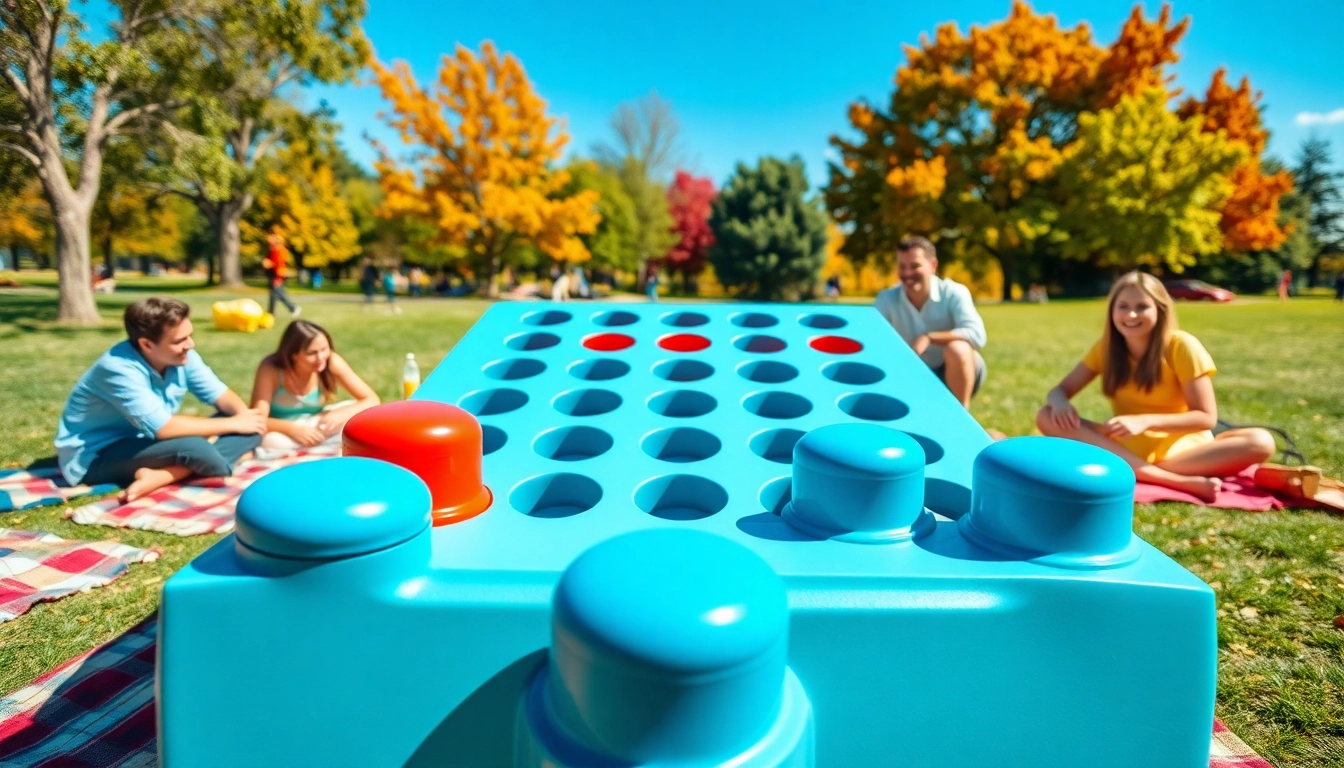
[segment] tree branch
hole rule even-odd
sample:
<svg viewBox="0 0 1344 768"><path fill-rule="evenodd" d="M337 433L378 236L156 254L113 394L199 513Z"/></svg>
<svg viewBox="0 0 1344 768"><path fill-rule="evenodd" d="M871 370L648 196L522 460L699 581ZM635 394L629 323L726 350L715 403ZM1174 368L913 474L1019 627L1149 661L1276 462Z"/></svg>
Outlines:
<svg viewBox="0 0 1344 768"><path fill-rule="evenodd" d="M7 150L16 154L22 157L26 160L36 169L40 169L42 165L41 159L30 150L22 146L8 141L0 140L0 149Z"/></svg>
<svg viewBox="0 0 1344 768"><path fill-rule="evenodd" d="M0 69L3 74L4 78L26 104L30 97L30 92L27 86L10 68L7 64Z"/></svg>
<svg viewBox="0 0 1344 768"><path fill-rule="evenodd" d="M104 140L114 134L127 123L145 116L178 109L186 105L187 101L167 101L169 102L153 103L121 110L104 124L103 135Z"/></svg>
<svg viewBox="0 0 1344 768"><path fill-rule="evenodd" d="M253 165L259 160L265 156L272 146L283 138L284 134L284 129L278 128L257 143L248 162Z"/></svg>

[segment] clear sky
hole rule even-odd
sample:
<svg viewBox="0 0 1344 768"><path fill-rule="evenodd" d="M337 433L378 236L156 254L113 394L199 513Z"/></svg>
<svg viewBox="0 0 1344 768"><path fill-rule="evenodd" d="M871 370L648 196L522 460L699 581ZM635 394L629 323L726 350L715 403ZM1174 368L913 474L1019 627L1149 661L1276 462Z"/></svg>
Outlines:
<svg viewBox="0 0 1344 768"><path fill-rule="evenodd" d="M1011 0L813 2L801 0L685 0L677 3L583 0L548 2L521 0L371 0L365 27L380 60L408 60L421 82L435 77L441 55L461 43L474 49L485 39L518 56L553 115L565 118L571 138L568 151L588 154L593 143L607 138L609 118L619 104L655 90L672 105L680 121L689 169L723 183L739 161L753 162L762 155L801 155L814 184L824 182L829 135L847 130L846 105L859 97L884 106L891 92L893 74L905 58L902 47L949 20L964 29L1006 17ZM1192 16L1192 26L1179 47L1178 84L1201 97L1214 70L1225 65L1234 84L1245 74L1264 95L1264 118L1272 133L1269 153L1291 162L1302 139L1314 131L1332 141L1336 165L1344 168L1344 0L1175 0L1175 16ZM327 99L344 125L342 142L355 158L370 168L373 155L364 133L399 143L375 116L384 103L372 85L310 88L309 99ZM1125 1L1036 0L1036 11L1055 13L1066 27L1087 21L1100 43L1113 41L1133 4ZM1146 3L1148 15L1155 16L1161 5Z"/></svg>

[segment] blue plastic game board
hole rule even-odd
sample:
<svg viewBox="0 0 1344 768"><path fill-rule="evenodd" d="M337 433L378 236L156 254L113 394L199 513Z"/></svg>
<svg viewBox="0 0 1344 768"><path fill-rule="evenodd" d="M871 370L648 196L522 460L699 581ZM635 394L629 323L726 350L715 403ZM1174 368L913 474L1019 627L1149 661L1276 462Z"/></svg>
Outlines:
<svg viewBox="0 0 1344 768"><path fill-rule="evenodd" d="M1206 766L1213 713L1216 649L1213 593L1204 583L1131 533L1133 474L1109 453L1065 441L1026 437L995 444L871 307L790 305L615 305L504 303L491 307L414 396L458 406L477 416L483 435L483 481L494 497L487 512L451 525L429 528L429 493L413 474L372 458L340 458L281 469L250 487L239 505L238 530L170 579L164 590L160 651L160 746L165 766L258 765L626 766L630 765L855 766Z"/></svg>

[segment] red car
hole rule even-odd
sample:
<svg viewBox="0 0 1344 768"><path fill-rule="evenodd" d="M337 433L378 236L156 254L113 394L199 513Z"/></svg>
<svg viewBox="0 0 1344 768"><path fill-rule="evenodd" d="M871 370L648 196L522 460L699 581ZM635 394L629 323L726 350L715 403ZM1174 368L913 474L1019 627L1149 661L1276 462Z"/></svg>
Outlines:
<svg viewBox="0 0 1344 768"><path fill-rule="evenodd" d="M1198 280L1178 280L1163 283L1172 298L1178 300L1225 302L1231 301L1236 297L1232 292Z"/></svg>

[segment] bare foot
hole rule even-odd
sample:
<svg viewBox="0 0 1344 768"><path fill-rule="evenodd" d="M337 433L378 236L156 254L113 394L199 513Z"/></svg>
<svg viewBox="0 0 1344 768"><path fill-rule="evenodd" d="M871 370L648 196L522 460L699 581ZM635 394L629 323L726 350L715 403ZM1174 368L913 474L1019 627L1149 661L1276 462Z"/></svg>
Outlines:
<svg viewBox="0 0 1344 768"><path fill-rule="evenodd" d="M142 468L136 471L134 480L123 493L120 498L123 503L129 503L145 496L161 488L183 479L191 473L184 467L169 467L167 468Z"/></svg>
<svg viewBox="0 0 1344 768"><path fill-rule="evenodd" d="M1187 481L1181 483L1179 489L1189 493L1208 503L1213 502L1221 489L1222 483L1221 478L1191 477Z"/></svg>

